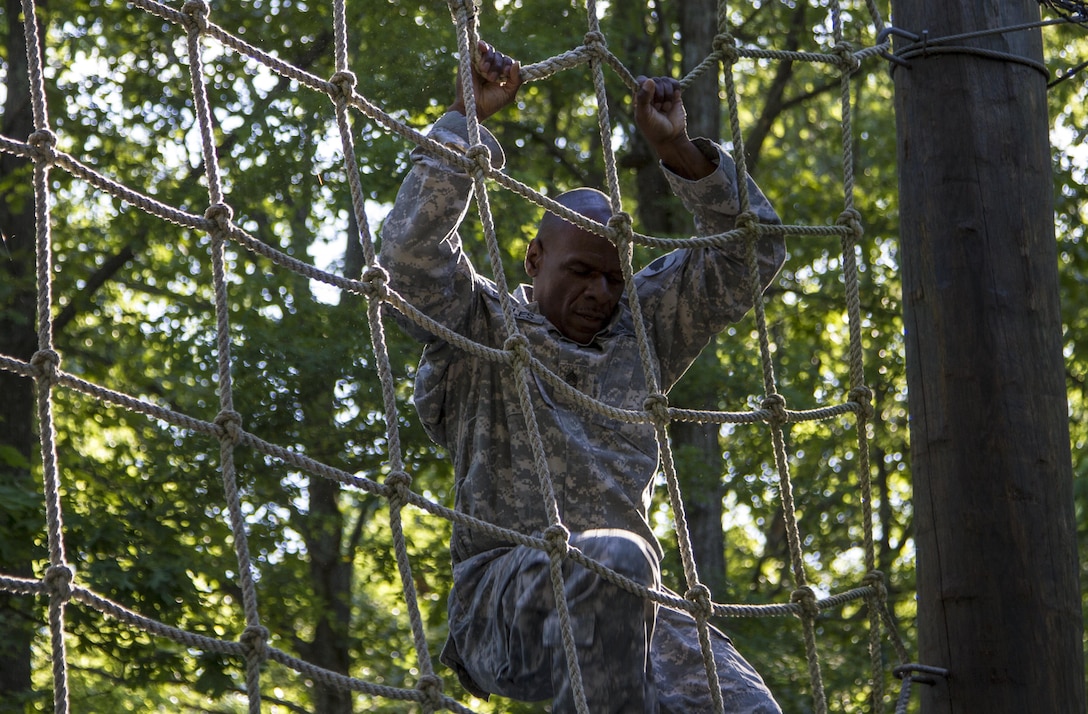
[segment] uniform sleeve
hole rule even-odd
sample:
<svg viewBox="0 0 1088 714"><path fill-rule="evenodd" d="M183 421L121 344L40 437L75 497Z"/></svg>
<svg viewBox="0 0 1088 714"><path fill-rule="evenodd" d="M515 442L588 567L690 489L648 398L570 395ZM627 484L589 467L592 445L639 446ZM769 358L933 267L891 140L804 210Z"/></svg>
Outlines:
<svg viewBox="0 0 1088 714"><path fill-rule="evenodd" d="M422 312L451 329L459 330L464 324L473 305L475 293L484 281L477 274L464 252L457 230L466 213L471 191L472 179L468 174L451 167L417 147L411 154L412 166L399 191L395 203L382 228L379 261L390 276L390 287ZM428 135L434 140L462 152L468 146L466 118L459 113L449 111L432 127ZM505 159L501 148L490 133L481 127L481 139L491 151L492 165L500 169ZM401 323L418 339L425 341L433 339L427 332L402 318Z"/></svg>
<svg viewBox="0 0 1088 714"><path fill-rule="evenodd" d="M641 304L658 354L663 388L669 389L715 335L730 323L740 320L754 306L748 283L744 242L738 241L715 247L676 250L658 259L638 273L636 280ZM664 169L671 187L694 217L698 235L712 235L732 230L740 210L735 164L729 154L707 139L695 139L697 147L717 165L717 170L705 178L691 181ZM766 289L786 259L784 238L779 235L762 237L757 245L760 287ZM779 218L758 186L748 178L749 206L762 224L780 224Z"/></svg>

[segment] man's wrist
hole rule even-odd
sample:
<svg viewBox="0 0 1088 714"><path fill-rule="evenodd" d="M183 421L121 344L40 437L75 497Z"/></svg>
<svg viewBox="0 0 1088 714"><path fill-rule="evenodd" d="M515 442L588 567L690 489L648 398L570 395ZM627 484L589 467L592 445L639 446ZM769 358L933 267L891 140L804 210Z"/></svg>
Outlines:
<svg viewBox="0 0 1088 714"><path fill-rule="evenodd" d="M455 111L467 117L468 115L467 109L463 100L458 100L448 106L447 111ZM477 106L477 121L482 122L492 115L490 113L484 114L480 109L479 103Z"/></svg>
<svg viewBox="0 0 1088 714"><path fill-rule="evenodd" d="M707 177L717 169L716 164L710 159L686 135L674 140L653 146L654 150L662 164L672 172L688 180L698 180Z"/></svg>

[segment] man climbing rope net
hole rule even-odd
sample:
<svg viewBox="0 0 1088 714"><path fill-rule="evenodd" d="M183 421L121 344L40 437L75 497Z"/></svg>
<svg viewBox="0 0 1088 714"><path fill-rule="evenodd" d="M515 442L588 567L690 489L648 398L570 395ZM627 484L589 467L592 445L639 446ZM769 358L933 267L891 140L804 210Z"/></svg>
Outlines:
<svg viewBox="0 0 1088 714"><path fill-rule="evenodd" d="M451 548L455 578L448 602L450 636L441 656L471 693L532 701L552 698L554 712L574 712L576 696L569 674L546 551L514 545L489 532L454 523ZM526 252L525 269L532 282L511 295L514 318L533 355L572 387L615 408L641 410L649 392L640 359L618 251L611 242L547 212ZM659 565L662 553L647 518L658 455L653 424L624 422L586 409L534 374L528 379L531 400L562 522L570 532L569 545L627 578L650 588L661 588ZM514 370L415 328L425 347L416 379L415 406L432 439L450 452L456 473L456 510L505 528L541 537L548 525ZM563 565L565 595L589 712L706 712L714 710L694 618L638 596L567 559ZM431 318L475 342L499 349L509 337L496 284L474 271L457 233L469 202L472 179L417 148L412 154L412 165L382 232L381 261L395 290ZM716 333L751 309L743 244L673 251L640 271L634 278L659 384L667 391ZM673 189L694 216L697 231L705 235L730 231L740 210L734 164L727 153L708 139L689 140L679 84L670 78L640 79L635 99L635 123L656 152ZM711 627L711 640L725 712L780 712L762 680L722 633ZM481 42L472 75L476 113L481 122L515 100L521 81L519 63ZM456 99L428 136L448 146L469 149L465 99L459 81ZM561 205L603 224L612 216L606 195L580 188L556 198ZM782 237L763 237L758 244L760 283L765 288L785 261ZM748 184L752 212L765 224L779 219L755 183ZM502 167L505 157L494 137L481 126L481 139L490 149L493 167Z"/></svg>

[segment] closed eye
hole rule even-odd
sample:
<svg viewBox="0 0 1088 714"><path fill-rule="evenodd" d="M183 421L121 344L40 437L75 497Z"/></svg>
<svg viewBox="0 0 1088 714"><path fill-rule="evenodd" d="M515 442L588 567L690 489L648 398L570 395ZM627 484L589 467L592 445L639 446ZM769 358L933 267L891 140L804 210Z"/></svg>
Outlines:
<svg viewBox="0 0 1088 714"><path fill-rule="evenodd" d="M616 287L621 286L625 283L622 272L612 272L604 273L591 265L579 262L575 262L565 266L565 269L572 275L581 278L597 276L603 276L611 287Z"/></svg>

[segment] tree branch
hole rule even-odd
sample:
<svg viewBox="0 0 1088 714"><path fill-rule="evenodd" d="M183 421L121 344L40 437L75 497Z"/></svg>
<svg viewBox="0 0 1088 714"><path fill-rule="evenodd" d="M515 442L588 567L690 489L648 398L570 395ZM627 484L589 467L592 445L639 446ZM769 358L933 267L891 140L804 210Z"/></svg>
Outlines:
<svg viewBox="0 0 1088 714"><path fill-rule="evenodd" d="M764 107L753 127L746 135L744 145L748 169L753 172L758 163L763 145L775 120L786 108L784 97L786 89L794 73L794 62L785 61L778 64L773 80L767 92ZM784 41L785 49L795 51L799 48L801 34L805 27L806 3L798 3L791 19L790 25Z"/></svg>
<svg viewBox="0 0 1088 714"><path fill-rule="evenodd" d="M132 242L123 247L120 251L107 259L91 276L86 282L84 286L56 317L53 326L54 332L61 332L79 313L84 308L89 305L95 292L118 273L123 266L134 257L135 251Z"/></svg>

